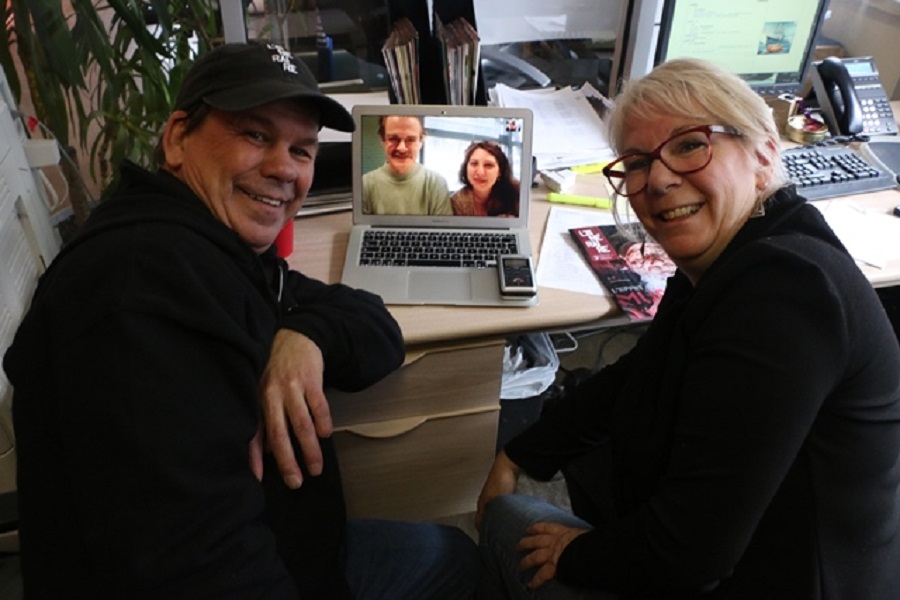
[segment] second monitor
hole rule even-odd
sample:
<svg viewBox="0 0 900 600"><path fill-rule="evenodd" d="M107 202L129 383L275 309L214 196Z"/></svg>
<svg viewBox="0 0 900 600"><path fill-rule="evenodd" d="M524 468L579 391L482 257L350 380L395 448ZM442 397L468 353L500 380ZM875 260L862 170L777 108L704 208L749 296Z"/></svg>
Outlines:
<svg viewBox="0 0 900 600"><path fill-rule="evenodd" d="M799 94L804 87L805 77L829 0L793 0L786 2L751 0L665 0L660 35L655 60L656 64L678 57L702 58L713 62L744 79L758 93L765 96L777 96L784 93Z"/></svg>

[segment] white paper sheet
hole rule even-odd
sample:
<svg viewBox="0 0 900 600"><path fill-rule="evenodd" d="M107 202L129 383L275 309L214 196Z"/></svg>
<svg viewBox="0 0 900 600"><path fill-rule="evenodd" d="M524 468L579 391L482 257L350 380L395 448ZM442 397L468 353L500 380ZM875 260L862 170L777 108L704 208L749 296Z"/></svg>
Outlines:
<svg viewBox="0 0 900 600"><path fill-rule="evenodd" d="M832 228L853 257L858 261L877 268L883 268L889 259L900 257L900 219L878 212L869 211L858 205L843 199L810 202L821 211Z"/></svg>
<svg viewBox="0 0 900 600"><path fill-rule="evenodd" d="M610 295L588 264L569 233L569 229L582 226L615 224L611 212L605 209L573 208L552 206L549 214L539 256L537 271L538 285L553 288L599 296Z"/></svg>
<svg viewBox="0 0 900 600"><path fill-rule="evenodd" d="M499 83L491 91L491 102L499 106L530 108L534 115L533 153L537 159L538 169L545 170L608 160L613 157L606 134L606 126L587 98L603 98L595 88L587 84L578 90L569 87L556 90L537 90L521 91ZM607 107L611 106L608 100L600 99Z"/></svg>

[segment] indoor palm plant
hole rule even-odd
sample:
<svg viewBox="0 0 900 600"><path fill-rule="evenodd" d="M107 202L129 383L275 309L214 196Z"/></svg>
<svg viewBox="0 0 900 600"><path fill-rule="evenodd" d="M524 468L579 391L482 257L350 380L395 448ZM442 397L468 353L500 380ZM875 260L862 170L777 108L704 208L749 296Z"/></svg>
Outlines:
<svg viewBox="0 0 900 600"><path fill-rule="evenodd" d="M70 0L65 6L57 0L6 0L2 6L5 25L0 42L0 60L18 102L23 88L28 90L44 137L54 136L69 154L81 153L89 158L89 175L101 190L107 188L117 172L116 166L125 158L146 164L162 127L172 108L176 91L193 57L208 50L218 35L216 0ZM63 170L67 178L76 222L80 224L89 212L93 202L72 160L63 161ZM20 82L14 61L18 60L26 79Z"/></svg>

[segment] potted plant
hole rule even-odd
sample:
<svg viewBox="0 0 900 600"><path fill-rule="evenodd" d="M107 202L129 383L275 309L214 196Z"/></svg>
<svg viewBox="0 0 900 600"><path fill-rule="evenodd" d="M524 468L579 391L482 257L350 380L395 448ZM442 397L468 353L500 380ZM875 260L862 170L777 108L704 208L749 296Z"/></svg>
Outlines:
<svg viewBox="0 0 900 600"><path fill-rule="evenodd" d="M44 137L55 136L66 156L61 166L68 181L75 221L79 225L87 216L95 200L87 191L75 162L76 152L88 157L90 177L105 190L115 177L118 164L127 159L146 164L156 142L157 136L171 111L176 91L193 57L211 48L219 34L215 2L208 0L71 0L66 8L57 0L27 0L0 4L6 26L0 29L0 60L18 103L24 86L28 89ZM26 81L20 81L14 61L18 60Z"/></svg>

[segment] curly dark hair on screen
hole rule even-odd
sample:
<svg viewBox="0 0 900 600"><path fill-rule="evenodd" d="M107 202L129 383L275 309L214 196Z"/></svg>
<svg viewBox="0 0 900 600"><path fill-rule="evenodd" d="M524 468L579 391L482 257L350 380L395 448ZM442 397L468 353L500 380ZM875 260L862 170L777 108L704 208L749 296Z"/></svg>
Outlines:
<svg viewBox="0 0 900 600"><path fill-rule="evenodd" d="M467 167L474 151L480 149L494 157L498 164L499 172L497 180L493 185L487 207L488 215L518 215L518 206L520 187L519 181L513 176L511 163L499 144L487 140L472 142L465 151L464 158L459 171L459 180L467 189L471 189L472 185L468 180Z"/></svg>

